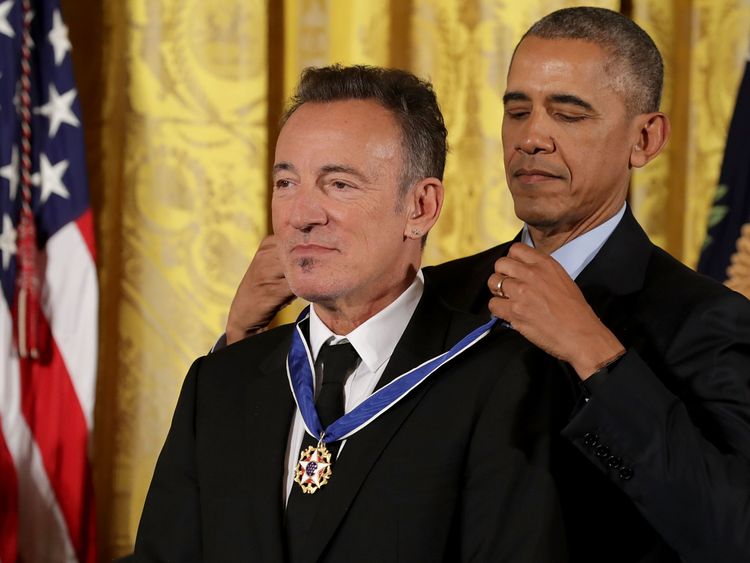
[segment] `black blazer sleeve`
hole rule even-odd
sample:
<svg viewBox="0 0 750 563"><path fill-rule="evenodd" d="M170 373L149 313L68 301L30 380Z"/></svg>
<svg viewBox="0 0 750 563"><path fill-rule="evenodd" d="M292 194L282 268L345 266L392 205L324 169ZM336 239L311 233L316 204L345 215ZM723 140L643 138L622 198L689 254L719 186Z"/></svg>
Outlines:
<svg viewBox="0 0 750 563"><path fill-rule="evenodd" d="M663 362L647 364L638 352L632 349L593 387L590 398L562 432L593 463L609 476L611 482L625 492L664 540L687 562L721 561L725 563L750 561L750 303L740 295L725 291L720 298L704 299L688 312L663 353Z"/></svg>
<svg viewBox="0 0 750 563"><path fill-rule="evenodd" d="M186 377L181 391L168 435L158 460L145 503L137 534L134 561L139 562L164 562L185 563L202 561L199 491L195 458L195 421L197 378L201 359L197 359L192 365Z"/></svg>

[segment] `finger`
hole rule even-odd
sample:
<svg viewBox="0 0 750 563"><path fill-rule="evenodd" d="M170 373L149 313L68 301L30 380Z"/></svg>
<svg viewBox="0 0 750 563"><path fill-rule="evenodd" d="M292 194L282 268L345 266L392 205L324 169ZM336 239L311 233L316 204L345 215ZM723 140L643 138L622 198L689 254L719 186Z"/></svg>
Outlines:
<svg viewBox="0 0 750 563"><path fill-rule="evenodd" d="M521 279L526 279L531 275L533 266L524 263L507 256L498 259L495 263L495 273L499 275Z"/></svg>
<svg viewBox="0 0 750 563"><path fill-rule="evenodd" d="M499 297L493 297L488 303L488 308L491 314L496 317L512 324L514 319L512 317L511 304L507 299L503 299Z"/></svg>
<svg viewBox="0 0 750 563"><path fill-rule="evenodd" d="M531 268L551 268L557 270L562 270L560 264L551 256L531 247L521 243L515 243L508 252L507 257L517 262L525 265Z"/></svg>
<svg viewBox="0 0 750 563"><path fill-rule="evenodd" d="M259 243L258 251L265 249L275 248L278 244L277 237L273 234L271 234L266 236L262 239L260 245Z"/></svg>
<svg viewBox="0 0 750 563"><path fill-rule="evenodd" d="M547 260L549 256L534 248L524 243L517 242L512 245L508 251L507 256L525 264L533 264Z"/></svg>
<svg viewBox="0 0 750 563"><path fill-rule="evenodd" d="M552 274L557 275L565 274L564 268L553 258L535 249L519 243L515 243L506 257L499 260L507 260L499 264L500 269L497 268L498 264L496 262L496 271L519 279L530 280L535 275L542 278Z"/></svg>
<svg viewBox="0 0 750 563"><path fill-rule="evenodd" d="M493 274L488 278L488 282L487 284L492 294L504 299L508 299L508 284L517 280L508 276L497 274Z"/></svg>

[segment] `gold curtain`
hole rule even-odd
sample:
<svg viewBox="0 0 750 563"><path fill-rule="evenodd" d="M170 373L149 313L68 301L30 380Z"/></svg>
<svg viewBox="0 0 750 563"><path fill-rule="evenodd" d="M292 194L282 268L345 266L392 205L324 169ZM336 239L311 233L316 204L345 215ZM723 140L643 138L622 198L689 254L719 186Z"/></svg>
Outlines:
<svg viewBox="0 0 750 563"><path fill-rule="evenodd" d="M632 17L653 37L665 60L665 87L662 108L672 119L672 136L665 152L647 167L634 174L631 192L631 202L639 220L654 241L693 268L697 263L706 230L707 220L719 175L726 136L750 42L750 3L746 0L634 0Z"/></svg>
<svg viewBox="0 0 750 563"><path fill-rule="evenodd" d="M531 0L515 3L493 0L125 0L101 3L61 0L72 40L86 130L88 157L99 244L102 305L100 363L94 444L94 456L102 562L130 551L154 463L164 439L183 376L193 358L207 351L222 329L233 292L260 239L269 231L268 169L283 104L305 66L339 62L404 67L433 80L449 129L450 153L446 170L447 202L442 217L426 248L426 263L435 263L484 249L514 235L519 227L505 185L500 145L501 98L510 56L523 31L535 20L554 9L583 3L554 0ZM586 3L628 12L652 34L665 56L668 74L663 108L674 116L674 129L669 151L634 177L631 199L637 216L657 242L692 266L697 260L750 30L750 6L746 0L601 0Z"/></svg>

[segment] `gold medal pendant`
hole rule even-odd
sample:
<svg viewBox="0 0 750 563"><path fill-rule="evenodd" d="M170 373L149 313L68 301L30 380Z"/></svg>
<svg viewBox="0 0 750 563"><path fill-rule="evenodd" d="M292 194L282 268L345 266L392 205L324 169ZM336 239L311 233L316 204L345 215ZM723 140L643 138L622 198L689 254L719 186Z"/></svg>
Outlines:
<svg viewBox="0 0 750 563"><path fill-rule="evenodd" d="M298 483L304 493L308 494L312 494L322 487L327 484L332 475L332 471L331 454L328 450L322 440L316 447L310 446L301 452L300 458L295 471L294 481Z"/></svg>

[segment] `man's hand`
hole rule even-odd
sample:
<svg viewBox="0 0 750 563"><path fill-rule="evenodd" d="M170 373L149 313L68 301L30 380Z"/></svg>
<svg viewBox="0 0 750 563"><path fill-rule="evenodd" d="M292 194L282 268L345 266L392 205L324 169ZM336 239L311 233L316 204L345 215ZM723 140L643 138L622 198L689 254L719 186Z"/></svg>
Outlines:
<svg viewBox="0 0 750 563"><path fill-rule="evenodd" d="M227 344L231 344L264 329L277 313L285 306L295 299L284 276L282 264L279 258L276 238L273 234L263 239L238 288L231 305L226 328Z"/></svg>
<svg viewBox="0 0 750 563"><path fill-rule="evenodd" d="M490 276L487 284L494 296L488 305L492 314L508 322L531 342L551 355L569 363L583 380L624 353L624 347L619 341L599 319L586 301L577 285L554 259L522 243L516 243L511 248L507 256L499 259L495 264L495 273Z"/></svg>

